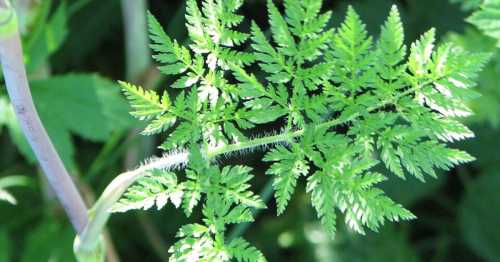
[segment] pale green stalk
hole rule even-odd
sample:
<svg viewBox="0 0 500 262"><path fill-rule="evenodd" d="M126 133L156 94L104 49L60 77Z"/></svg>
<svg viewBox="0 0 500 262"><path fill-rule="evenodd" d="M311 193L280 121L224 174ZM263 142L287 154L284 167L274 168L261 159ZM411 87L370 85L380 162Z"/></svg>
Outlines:
<svg viewBox="0 0 500 262"><path fill-rule="evenodd" d="M96 253L103 252L103 248L99 240L103 229L110 215L110 210L113 206L121 197L128 187L129 187L142 175L150 170L159 169L173 169L187 162L188 156L188 152L179 152L174 154L168 155L161 158L155 159L137 169L123 173L114 179L107 187L99 199L89 213L89 218L91 221L82 233L76 238L74 247L75 253L81 258L80 261L102 261L96 259Z"/></svg>
<svg viewBox="0 0 500 262"><path fill-rule="evenodd" d="M21 43L15 11L7 0L0 0L0 58L7 89L12 104L17 118L20 124L21 128L29 143L50 185L64 209L77 233L81 233L87 224L88 220L87 215L87 210L83 200L54 147L38 115L32 99L24 63Z"/></svg>

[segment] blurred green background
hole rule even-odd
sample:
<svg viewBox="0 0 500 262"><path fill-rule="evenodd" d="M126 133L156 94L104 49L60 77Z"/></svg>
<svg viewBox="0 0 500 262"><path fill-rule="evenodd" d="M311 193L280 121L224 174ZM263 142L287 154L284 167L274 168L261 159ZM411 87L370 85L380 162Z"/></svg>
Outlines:
<svg viewBox="0 0 500 262"><path fill-rule="evenodd" d="M467 120L477 137L457 146L478 158L474 163L458 168L424 184L410 178L404 181L393 178L382 185L390 196L411 210L419 218L415 221L387 225L378 233L369 232L366 236L360 236L341 226L335 240L330 239L322 229L302 187L296 192L290 206L283 216L276 217L273 199L269 201L270 209L259 214L251 228L240 232L272 261L500 261L500 129L500 53L495 42L464 21L482 0L351 0L327 0L323 8L334 10L334 25L342 21L348 5L353 5L365 22L369 31L376 35L391 6L396 3L402 14L408 43L430 28L435 26L441 40L453 41L471 50L491 52L494 56L480 77L478 89L483 95L471 105L477 114ZM128 116L129 109L114 81L127 79L158 90L167 90L173 79L162 78L148 60L141 57L126 60L127 42L140 44L142 39L126 40L124 26L134 20L122 14L122 0L99 1L95 0L56 1L46 0L17 0L25 54L34 99L43 121L65 163L90 203L118 173L133 165L146 154L161 152L147 149L161 141L162 137L156 137L151 141L142 141L132 130L141 125ZM0 87L0 198L8 201L0 201L0 262L11 261L73 261L72 244L74 233L65 215L50 192L18 127L4 87ZM188 221L197 221L201 214L195 214L187 220L181 211L168 207L160 211L142 211L114 215L109 224L110 261L165 261L178 227ZM187 41L184 23L184 1L176 0L147 0L148 8L159 20L171 36L181 42ZM247 29L250 18L262 25L266 25L265 0L246 0L242 10L248 21L242 28ZM243 159L235 157L223 161L234 163L246 163L256 168L255 188L264 189L268 179L264 174L265 167L259 160L261 156L257 153ZM145 69L134 75L133 67L143 60ZM145 12L139 8L134 12Z"/></svg>

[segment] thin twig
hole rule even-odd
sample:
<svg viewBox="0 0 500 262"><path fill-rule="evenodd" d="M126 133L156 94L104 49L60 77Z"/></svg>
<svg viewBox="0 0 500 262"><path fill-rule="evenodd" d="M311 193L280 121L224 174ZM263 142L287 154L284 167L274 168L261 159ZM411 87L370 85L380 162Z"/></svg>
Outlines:
<svg viewBox="0 0 500 262"><path fill-rule="evenodd" d="M52 188L63 207L77 233L81 233L84 229L88 222L87 211L86 207L72 179L66 170L47 133L39 118L33 102L23 61L23 53L19 33L17 27L17 20L14 10L7 0L0 0L0 57L4 76L8 93L16 115L23 132L32 148L47 179Z"/></svg>

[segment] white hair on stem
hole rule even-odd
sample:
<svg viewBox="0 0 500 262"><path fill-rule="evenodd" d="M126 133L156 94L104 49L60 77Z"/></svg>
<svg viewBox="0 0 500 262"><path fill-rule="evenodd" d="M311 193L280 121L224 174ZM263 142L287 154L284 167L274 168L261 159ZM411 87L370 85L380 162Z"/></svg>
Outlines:
<svg viewBox="0 0 500 262"><path fill-rule="evenodd" d="M187 163L189 154L187 150L182 149L173 150L165 153L160 157L154 156L148 159L144 160L142 164L136 170L141 173L156 169L165 170L169 170L180 169L184 167Z"/></svg>
<svg viewBox="0 0 500 262"><path fill-rule="evenodd" d="M235 156L244 156L255 152L258 150L266 151L271 148L277 145L289 145L292 138L288 138L287 134L290 132L280 131L282 132L273 131L260 134L249 138L249 141L261 138L269 137L271 136L278 137L282 136L283 140L274 141L269 143L265 143L250 145L246 145L242 142L230 145L236 145L233 150L223 152L219 154L212 155L211 159L207 159L207 161L214 161L218 164L221 157L225 159ZM165 153L160 157L154 156L143 161L141 165L133 171L136 173L144 173L155 169L166 170L182 169L186 166L189 158L189 152L184 149L175 149ZM216 148L212 148L210 151L215 151ZM241 148L237 146L241 144ZM210 155L210 152L207 154Z"/></svg>

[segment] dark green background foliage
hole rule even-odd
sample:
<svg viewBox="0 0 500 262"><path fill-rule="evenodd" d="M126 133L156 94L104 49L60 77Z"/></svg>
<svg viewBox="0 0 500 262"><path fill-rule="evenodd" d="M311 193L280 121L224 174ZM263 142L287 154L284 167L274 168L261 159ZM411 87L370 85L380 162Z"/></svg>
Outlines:
<svg viewBox="0 0 500 262"><path fill-rule="evenodd" d="M422 183L411 177L405 180L391 179L383 183L382 187L390 197L413 212L419 218L409 222L385 224L377 234L368 230L365 237L354 233L339 222L336 237L332 240L318 222L302 181L282 216L276 216L276 204L271 197L268 208L256 216L256 222L244 234L245 238L263 252L270 261L500 261L500 197L498 189L500 182L500 155L498 151L500 144L500 51L496 42L465 21L481 1L437 0L328 0L323 7L333 10L333 23L337 26L344 18L348 5L352 5L366 24L371 35L377 35L393 3L398 6L404 23L407 45L431 27L435 27L439 41L450 40L472 51L491 52L492 60L480 75L478 90L484 95L470 104L476 114L467 120L477 137L454 146L472 154L477 160ZM120 0L90 1L80 1L45 1L36 7L34 26L26 28L23 38L34 99L44 123L69 169L86 188L92 188L95 194L100 193L113 177L124 169L124 159L128 149L138 147L137 138L125 139L127 131L141 125L128 115L129 108L112 79L126 79L122 17L119 13ZM2 178L16 175L7 192L17 199L17 206L0 201L0 261L73 261L72 248L73 232L63 212L54 201L53 195L47 188L16 123L3 87L0 91L0 194L2 194ZM161 261L163 254L175 241L175 234L181 225L199 221L202 215L198 208L188 220L182 212L169 205L159 212L141 211L113 215L108 228L117 252L122 261ZM149 1L150 9L171 37L182 43L187 39L184 17L184 1L171 0L163 1ZM270 164L261 161L263 154L257 152L243 157L236 155L220 161L229 164L243 164L254 167L253 189L262 190L269 178L263 174ZM241 12L245 14L244 31L249 31L251 18L264 29L268 25L264 0L246 0ZM152 83L160 91L170 87L174 79L162 78ZM162 143L164 137L155 137L154 144Z"/></svg>

